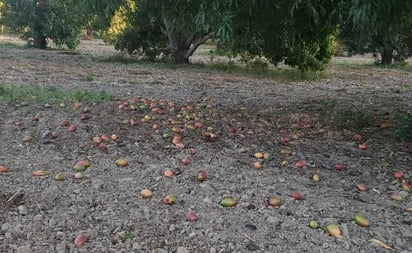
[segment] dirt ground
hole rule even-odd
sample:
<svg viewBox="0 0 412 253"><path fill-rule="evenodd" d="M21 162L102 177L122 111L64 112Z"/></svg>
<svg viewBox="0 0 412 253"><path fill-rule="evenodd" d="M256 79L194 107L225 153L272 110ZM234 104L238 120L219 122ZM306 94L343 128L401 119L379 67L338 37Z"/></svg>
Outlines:
<svg viewBox="0 0 412 253"><path fill-rule="evenodd" d="M82 42L77 54L62 50L45 50L0 48L0 84L55 88L71 92L76 91L105 92L114 96L114 100L92 104L67 100L64 107L57 103L36 103L31 100L0 103L0 164L8 168L8 172L0 172L0 252L209 252L412 252L412 198L401 182L412 182L412 144L398 142L393 135L397 122L394 116L401 111L412 112L412 72L386 69L367 68L335 63L330 66L328 78L317 81L296 81L265 79L198 68L157 67L153 65L100 62L98 56L115 54L112 48L97 40ZM91 161L81 179L75 179L73 166L80 160ZM99 147L94 143L93 138L105 134L119 136ZM330 223L338 225L343 236L336 238L327 233L326 228ZM354 220L355 214L360 214L370 221L368 227L358 226ZM224 208L219 201L230 197L236 199L236 205ZM281 204L276 208L267 204L270 197L280 198ZM149 189L154 195L150 198L141 197L141 189ZM176 197L173 205L163 203L168 194ZM77 126L77 130L70 133L64 119ZM198 220L192 221L185 216L189 212L197 213ZM75 239L82 234L88 238L83 246ZM118 159L125 159L129 164L124 167L115 165ZM198 174L204 170L209 178L199 182ZM48 176L33 176L36 170L48 171ZM394 177L395 171L403 171L403 178L399 180ZM320 228L310 228L309 223L315 219ZM175 173L171 178L163 174L168 168ZM66 178L60 182L54 178L62 173ZM359 183L367 186L366 191L358 190ZM399 202L390 198L393 194L403 199ZM255 158L256 153L264 153L264 158ZM313 181L313 174L319 175L320 181ZM255 162L262 164L262 168L255 168ZM365 144L367 149L361 149L358 144ZM299 192L302 198L297 200L295 194Z"/></svg>

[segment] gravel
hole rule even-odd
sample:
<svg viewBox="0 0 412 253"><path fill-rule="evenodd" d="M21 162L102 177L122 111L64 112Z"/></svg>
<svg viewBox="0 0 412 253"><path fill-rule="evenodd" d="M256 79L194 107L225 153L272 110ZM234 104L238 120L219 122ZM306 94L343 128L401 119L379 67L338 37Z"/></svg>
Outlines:
<svg viewBox="0 0 412 253"><path fill-rule="evenodd" d="M329 78L318 81L298 81L265 79L198 68L156 68L150 65L107 63L96 61L97 54L109 54L114 52L97 41L83 41L79 54L68 54L61 50L0 49L0 83L48 86L66 90L104 91L119 97L119 100L87 105L91 108L90 120L80 121L81 110L73 110L70 102L62 109L56 103L46 108L44 104L22 101L0 104L0 131L2 138L0 149L0 165L7 165L10 171L0 174L0 252L178 252L387 252L382 245L371 243L369 239L376 239L398 252L412 252L411 213L411 195L400 187L400 182L393 177L394 170L403 170L405 180L411 182L412 146L393 139L395 120L386 116L398 111L412 111L411 72L360 68L346 65L333 64L329 70ZM137 106L145 102L173 102L177 113L181 108L193 111L204 125L193 131L180 124L185 149L176 149L170 140L161 138L164 131L175 135L164 121L177 118L176 113L166 111L150 123L141 123L139 119L151 112L141 109L129 111L120 110L117 102L133 99ZM338 112L352 109L374 112L376 123L357 129L334 129L331 124ZM104 153L93 144L92 137L105 133L119 134L119 140L110 142ZM72 166L80 159L90 159L91 165L85 172L86 180L74 180ZM271 159L264 160L262 170L253 169L255 151L269 153ZM323 228L330 223L339 224L343 238L333 238ZM369 219L371 225L367 228L357 226L352 218L358 212ZM78 125L78 130L72 133L59 124L65 118ZM357 132L361 133L368 150L360 150L352 136ZM221 207L218 201L232 196L238 201L235 207ZM278 209L267 205L267 199L272 196L279 196L283 203ZM76 246L74 240L81 232L89 238L83 246ZM195 222L187 221L184 214L190 211L196 212L201 219ZM168 193L177 197L174 205L162 204L163 199ZM152 190L154 194L150 199L141 198L140 191L145 188ZM127 167L117 167L113 161L122 157L130 163ZM201 170L207 171L209 179L200 183L196 177ZM38 169L49 171L47 177L33 177L32 172ZM162 174L167 167L175 171L175 177L167 178ZM139 122L136 126L121 124L122 120L132 118ZM218 137L215 141L204 136L205 131L214 131ZM356 183L367 184L368 192L357 191ZM389 196L395 192L403 197L403 201L392 201ZM301 169L294 167L298 160L305 160L308 166ZM65 173L65 181L53 180L56 173ZM311 220L317 220L321 228L313 229L308 225ZM295 200L290 196L295 192L301 192L303 200ZM318 169L321 180L315 183L311 177ZM389 121L389 129L381 129L378 124L384 121ZM338 161L346 166L340 171L333 169ZM27 133L33 137L29 142L21 141ZM50 138L51 131L59 131L58 138ZM181 161L186 156L192 161L184 166ZM291 156L281 153L286 147L292 151ZM94 80L86 81L87 73L93 73ZM41 114L39 121L33 121L33 114ZM189 154L189 148L197 148L197 154ZM161 125L157 131L153 129L152 122ZM288 137L290 142L282 143L281 137ZM287 161L288 165L282 166L281 161ZM234 126L235 132L227 131Z"/></svg>

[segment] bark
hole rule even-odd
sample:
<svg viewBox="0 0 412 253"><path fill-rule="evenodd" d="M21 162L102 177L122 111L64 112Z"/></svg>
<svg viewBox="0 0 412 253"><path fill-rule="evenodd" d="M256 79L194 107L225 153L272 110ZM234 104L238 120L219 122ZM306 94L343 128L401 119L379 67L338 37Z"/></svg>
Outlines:
<svg viewBox="0 0 412 253"><path fill-rule="evenodd" d="M193 55L193 54L199 46L205 42L210 38L212 34L204 35L194 33L186 38L177 39L178 36L171 34L169 37L169 43L171 51L171 57L172 61L176 64L189 64L189 57Z"/></svg>
<svg viewBox="0 0 412 253"><path fill-rule="evenodd" d="M34 23L32 28L33 36L33 45L35 48L44 49L47 47L47 43L45 33L44 35L45 25L45 21L47 18L48 5L48 1L46 0L39 0L35 2L34 19L33 23Z"/></svg>
<svg viewBox="0 0 412 253"><path fill-rule="evenodd" d="M34 47L40 49L46 49L47 45L46 37L43 35L39 33L34 33L33 38L34 41L33 44Z"/></svg>
<svg viewBox="0 0 412 253"><path fill-rule="evenodd" d="M388 48L385 48L385 47L380 50L381 60L381 64L384 65L391 65L393 61L393 50Z"/></svg>
<svg viewBox="0 0 412 253"><path fill-rule="evenodd" d="M192 56L195 51L198 47L209 39L213 34L202 34L194 32L191 34L185 37L177 33L179 33L174 26L173 21L169 20L170 19L164 17L163 20L164 27L161 32L165 33L168 37L169 41L169 48L171 53L170 57L172 61L176 64L189 64L189 57Z"/></svg>
<svg viewBox="0 0 412 253"><path fill-rule="evenodd" d="M173 62L173 63L178 64L188 64L189 62L189 57L191 56L187 56L187 50L185 49L180 49L182 50L177 50L173 52L172 51L171 58Z"/></svg>

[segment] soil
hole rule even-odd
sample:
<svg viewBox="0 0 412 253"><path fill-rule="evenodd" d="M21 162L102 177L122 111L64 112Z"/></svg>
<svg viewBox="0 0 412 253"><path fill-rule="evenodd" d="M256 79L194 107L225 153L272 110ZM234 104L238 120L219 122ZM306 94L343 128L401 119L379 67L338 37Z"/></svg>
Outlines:
<svg viewBox="0 0 412 253"><path fill-rule="evenodd" d="M159 67L147 64L123 64L97 61L98 56L115 54L114 50L97 40L83 41L78 51L0 48L0 82L4 85L19 85L57 88L69 91L108 92L115 100L96 103L65 101L65 107L53 102L14 101L0 103L0 131L1 135L0 164L9 168L0 175L0 252L274 252L388 252L412 252L412 198L394 175L395 171L403 171L405 182L412 182L412 145L395 140L393 133L397 123L395 114L400 111L412 112L412 73L396 70L359 67L335 63L330 66L328 79L305 81L275 80L189 67ZM74 179L73 165L80 160L89 160L91 165L85 170L83 179ZM107 141L106 148L98 148L92 139L103 134L118 134L118 140ZM331 237L325 229L328 224L338 224L342 234L340 238ZM361 227L354 222L354 215L360 213L369 220L370 227ZM220 200L233 197L238 203L231 207L221 207ZM267 205L268 197L280 197L281 205L277 208ZM61 124L66 119L79 128L72 133ZM174 195L177 201L172 205L163 204L166 195ZM194 211L200 219L194 221L186 220L185 213ZM153 198L143 198L140 194L141 189L151 189ZM75 239L81 233L89 239L81 247ZM172 143L173 136L181 136L182 149ZM126 167L116 166L115 161L121 158L129 161ZM32 176L35 170L47 170L48 176ZM209 176L202 183L197 177L203 169ZM174 177L164 177L166 168L174 171ZM319 228L308 227L311 220L317 220ZM66 179L58 182L54 177L61 172ZM367 185L367 191L358 191L357 184ZM291 196L298 191L303 198L297 201ZM403 197L402 201L391 200L391 194ZM258 151L267 155L262 159L254 158ZM264 167L256 169L253 163L261 161ZM320 182L313 181L314 172L320 176ZM89 120L79 119L88 110ZM183 157L191 160L187 166L182 161ZM297 161L305 161L304 167L298 167ZM358 145L365 143L367 150L360 149ZM360 134L361 140L353 139L356 133ZM342 164L343 168L336 169L336 164ZM23 140L25 136L31 136L31 140ZM365 122L366 115L373 116ZM132 118L137 124L129 124Z"/></svg>

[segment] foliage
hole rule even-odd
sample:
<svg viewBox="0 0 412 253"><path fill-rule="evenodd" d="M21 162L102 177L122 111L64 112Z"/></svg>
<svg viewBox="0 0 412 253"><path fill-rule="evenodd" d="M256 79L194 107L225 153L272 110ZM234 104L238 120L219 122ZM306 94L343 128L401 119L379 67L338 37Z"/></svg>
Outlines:
<svg viewBox="0 0 412 253"><path fill-rule="evenodd" d="M280 1L274 1L267 0L263 1L245 1L245 5L241 12L235 17L233 30L233 38L229 43L225 43L225 47L230 50L235 54L240 54L264 56L268 59L275 65L282 62L288 65L297 67L303 71L324 69L333 54L333 36L336 32L339 21L339 11L343 2L338 0L330 1L310 0Z"/></svg>
<svg viewBox="0 0 412 253"><path fill-rule="evenodd" d="M112 96L105 91L97 92L93 92L85 90L79 91L66 91L53 86L40 87L23 85L5 85L0 83L0 102L4 102L9 103L13 102L16 103L28 102L47 103L53 103L57 104L63 102L71 102L82 101L88 103L92 103L104 101L108 101L112 100Z"/></svg>
<svg viewBox="0 0 412 253"><path fill-rule="evenodd" d="M0 1L0 24L2 24L2 20L4 15L3 12L3 10L4 6L5 6L3 1Z"/></svg>
<svg viewBox="0 0 412 253"><path fill-rule="evenodd" d="M46 36L53 40L56 45L61 46L66 45L69 49L74 49L79 43L78 37L81 32L81 28L84 22L83 18L78 14L82 12L82 7L77 0L53 0L49 16L47 18L47 27Z"/></svg>
<svg viewBox="0 0 412 253"><path fill-rule="evenodd" d="M8 24L17 31L22 33L24 39L33 39L35 48L45 48L47 45L47 38L51 39L56 45L61 46L65 45L69 48L75 48L79 42L78 38L81 32L83 27L104 27L108 24L107 17L111 17L116 7L124 0L91 0L87 1L79 0L14 0L16 1L6 0L10 2L11 11L8 15Z"/></svg>
<svg viewBox="0 0 412 253"><path fill-rule="evenodd" d="M135 13L136 7L134 0L126 0L126 4L122 5L115 11L113 16L110 21L110 25L106 32L105 30L103 36L103 37L105 41L112 43L114 43L119 35L123 33L123 31L126 29L128 22L129 24L128 15Z"/></svg>
<svg viewBox="0 0 412 253"><path fill-rule="evenodd" d="M412 55L412 35L410 31L412 24L412 3L409 1L403 1L399 0L389 1L377 0L369 1L351 0L346 6L346 18L341 27L341 31L338 39L342 41L351 53L373 53L376 57L380 56L379 60L381 64L390 65L394 60L398 62L403 61Z"/></svg>
<svg viewBox="0 0 412 253"><path fill-rule="evenodd" d="M135 53L146 56L152 59L162 55L169 57L176 63L187 63L189 58L198 47L212 37L217 36L224 39L229 37L231 26L231 9L235 6L237 1L220 1L216 0L212 1L203 0L199 1L193 1L181 0L177 1L143 0L135 0L137 8L135 12L129 13L130 24L119 38L115 44L117 49L126 50L130 53Z"/></svg>
<svg viewBox="0 0 412 253"><path fill-rule="evenodd" d="M411 141L412 141L412 114L410 113L400 113L397 117L398 122L395 131L395 137L399 140L404 142Z"/></svg>
<svg viewBox="0 0 412 253"><path fill-rule="evenodd" d="M333 122L334 126L338 129L361 130L362 128L367 127L374 125L375 121L375 120L372 113L367 111L361 110L344 110L346 111L336 112L333 116Z"/></svg>
<svg viewBox="0 0 412 253"><path fill-rule="evenodd" d="M126 50L130 53L141 54L153 59L162 55L169 56L176 63L187 63L189 58L199 45L211 38L218 39L225 49L231 51L234 55L241 54L245 58L252 58L256 56L264 56L271 62L275 64L282 62L292 66L296 66L303 71L324 69L333 54L333 36L337 30L340 10L343 1L339 0L327 1L314 0L276 1L248 1L244 0L222 1L189 1L185 0L177 1L159 1L135 0L137 9L126 18L131 22L115 43L117 49Z"/></svg>

